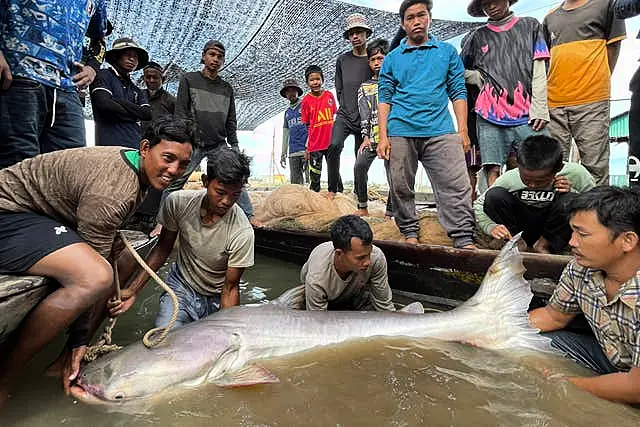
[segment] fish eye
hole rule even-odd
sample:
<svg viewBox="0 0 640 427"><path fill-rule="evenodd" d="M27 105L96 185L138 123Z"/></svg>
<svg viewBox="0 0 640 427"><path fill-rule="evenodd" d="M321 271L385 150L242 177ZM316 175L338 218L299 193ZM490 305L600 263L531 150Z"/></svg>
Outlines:
<svg viewBox="0 0 640 427"><path fill-rule="evenodd" d="M114 395L114 400L123 400L125 398L125 394L123 392L119 392Z"/></svg>

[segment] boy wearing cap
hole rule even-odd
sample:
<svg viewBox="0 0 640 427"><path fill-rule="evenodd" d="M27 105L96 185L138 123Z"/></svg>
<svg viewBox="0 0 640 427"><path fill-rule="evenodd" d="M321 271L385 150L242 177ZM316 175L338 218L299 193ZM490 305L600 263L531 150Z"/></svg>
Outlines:
<svg viewBox="0 0 640 427"><path fill-rule="evenodd" d="M479 94L475 102L476 126L482 162L489 186L495 182L511 150L517 151L519 145L526 137L542 132L549 120L546 85L546 61L550 56L542 32L542 26L535 18L515 16L509 7L518 0L471 0L467 10L472 17L488 17L488 24L473 31L465 41L461 54L466 70L466 82L479 88Z"/></svg>
<svg viewBox="0 0 640 427"><path fill-rule="evenodd" d="M366 51L366 40L372 34L372 30L367 21L366 17L358 13L347 16L347 27L343 34L344 39L349 40L352 46L351 50L340 55L336 61L335 86L339 107L331 135L331 143L327 153L328 190L331 198L336 192L343 192L343 187L340 172L340 158L344 145L344 141L349 135L353 135L355 140L354 151L356 158L359 147L362 143L362 138L357 96L357 92L361 84L372 77L372 72L369 66Z"/></svg>
<svg viewBox="0 0 640 427"><path fill-rule="evenodd" d="M95 142L97 146L122 146L137 149L140 143L142 131L139 121L150 121L152 117L151 108L148 103L146 94L130 79L130 73L145 67L148 62L148 53L143 49L131 38L119 38L113 44L112 49L106 52L105 59L112 67L100 70L95 80L91 86L91 98L95 124Z"/></svg>
<svg viewBox="0 0 640 427"><path fill-rule="evenodd" d="M304 93L299 86L295 79L287 79L284 83L279 95L288 99L290 103L284 115L284 121L282 141L281 162L281 167L286 168L286 157L287 151L289 152L290 166L290 180L292 184L304 184L303 176L305 164L305 147L308 135L307 126L301 121L301 101L299 97Z"/></svg>
<svg viewBox="0 0 640 427"><path fill-rule="evenodd" d="M305 71L305 79L311 91L303 98L301 108L301 119L308 129L308 136L305 157L309 162L310 178L311 182L310 189L319 193L323 157L326 157L331 138L331 131L334 121L334 115L337 110L335 99L332 93L323 89L324 76L321 67L312 64Z"/></svg>
<svg viewBox="0 0 640 427"><path fill-rule="evenodd" d="M86 0L68 0L55 2L11 0L3 0L0 6L0 169L39 154L67 148L81 147L85 145L84 117L77 90L86 88L96 76L94 69L82 63L84 35L92 18L95 24L91 35L101 39L106 34L106 1L94 0L90 9ZM50 25L55 20L56 25Z"/></svg>

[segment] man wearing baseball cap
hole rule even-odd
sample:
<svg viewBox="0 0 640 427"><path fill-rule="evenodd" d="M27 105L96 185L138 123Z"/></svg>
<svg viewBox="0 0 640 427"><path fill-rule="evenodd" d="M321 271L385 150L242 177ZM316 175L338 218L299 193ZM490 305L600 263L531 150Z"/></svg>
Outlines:
<svg viewBox="0 0 640 427"><path fill-rule="evenodd" d="M290 165L290 180L292 184L304 184L303 178L305 166L305 146L308 135L307 126L301 121L301 103L300 96L304 93L295 79L286 79L280 92L281 96L288 99L290 104L285 112L284 117L281 158L281 166L285 169L287 152L289 153Z"/></svg>
<svg viewBox="0 0 640 427"><path fill-rule="evenodd" d="M139 148L142 132L139 122L151 120L152 116L146 93L135 84L130 77L131 73L145 67L148 63L148 53L136 43L132 38L117 38L110 49L105 54L105 59L112 67L105 69L101 69L91 87L91 98L96 130L95 135L96 145L105 146L123 146L131 148Z"/></svg>
<svg viewBox="0 0 640 427"><path fill-rule="evenodd" d="M353 135L355 140L354 149L355 157L363 140L361 133L357 94L361 84L372 78L372 72L369 66L366 50L366 40L373 33L365 16L356 12L347 17L347 25L342 37L351 43L352 49L340 55L336 61L335 86L339 107L332 132L331 143L327 151L328 192L331 198L337 192L343 192L343 187L340 172L340 157L344 146L344 142L349 135Z"/></svg>

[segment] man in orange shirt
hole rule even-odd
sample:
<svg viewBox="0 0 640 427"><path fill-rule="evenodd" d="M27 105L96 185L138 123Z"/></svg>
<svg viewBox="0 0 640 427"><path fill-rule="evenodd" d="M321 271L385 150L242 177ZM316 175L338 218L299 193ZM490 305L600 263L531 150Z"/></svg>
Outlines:
<svg viewBox="0 0 640 427"><path fill-rule="evenodd" d="M624 22L614 17L613 0L566 0L558 7L549 12L543 23L543 30L546 41L551 50L551 57L548 76L548 103L551 121L548 126L551 135L562 142L567 160L572 139L576 142L582 163L593 176L597 184L608 184L609 172L610 78L616 64L620 48L620 41L627 37Z"/></svg>

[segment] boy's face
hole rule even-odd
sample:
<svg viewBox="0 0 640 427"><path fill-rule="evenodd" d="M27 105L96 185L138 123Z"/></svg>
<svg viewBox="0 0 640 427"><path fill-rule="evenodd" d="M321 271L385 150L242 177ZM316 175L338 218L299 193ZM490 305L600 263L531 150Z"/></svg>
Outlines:
<svg viewBox="0 0 640 427"><path fill-rule="evenodd" d="M117 60L117 64L119 68L128 73L135 71L137 67L139 62L138 55L136 50L132 48L124 49Z"/></svg>
<svg viewBox="0 0 640 427"><path fill-rule="evenodd" d="M556 173L553 168L538 170L527 169L521 166L518 167L521 180L528 189L539 190L549 189L553 187L553 183Z"/></svg>
<svg viewBox="0 0 640 427"><path fill-rule="evenodd" d="M298 92L296 88L292 87L287 87L285 90L285 96L291 103L295 102L298 98Z"/></svg>
<svg viewBox="0 0 640 427"><path fill-rule="evenodd" d="M381 53L379 52L374 55L373 55L368 59L369 63L369 65L371 69L375 75L378 75L382 66L385 56Z"/></svg>
<svg viewBox="0 0 640 427"><path fill-rule="evenodd" d="M162 74L156 69L150 68L144 69L144 79L146 86L149 90L154 91L158 90L161 86L163 81Z"/></svg>
<svg viewBox="0 0 640 427"><path fill-rule="evenodd" d="M323 80L320 74L321 73L310 73L307 79L307 84L313 93L318 93L322 91L322 88Z"/></svg>
<svg viewBox="0 0 640 427"><path fill-rule="evenodd" d="M359 28L352 28L348 33L348 37L351 44L354 49L357 49L365 46L367 33L365 29Z"/></svg>
<svg viewBox="0 0 640 427"><path fill-rule="evenodd" d="M225 55L223 51L216 47L212 47L214 48L209 49L203 54L202 58L205 68L212 74L216 75L224 63Z"/></svg>

